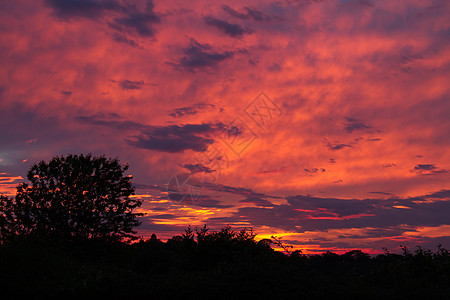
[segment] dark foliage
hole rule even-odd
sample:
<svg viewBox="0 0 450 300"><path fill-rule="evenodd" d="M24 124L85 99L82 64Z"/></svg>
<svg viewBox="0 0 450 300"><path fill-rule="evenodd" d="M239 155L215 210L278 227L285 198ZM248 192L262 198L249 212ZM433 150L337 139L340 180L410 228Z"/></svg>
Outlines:
<svg viewBox="0 0 450 300"><path fill-rule="evenodd" d="M0 288L4 295L43 297L54 296L108 296L119 297L139 296L153 299L182 297L199 299L208 298L222 299L237 298L302 298L311 297L315 298L332 297L336 299L363 297L367 299L396 298L404 299L421 297L425 298L446 296L450 291L450 252L439 246L436 252L419 248L412 254L405 247L403 255L388 253L372 257L357 249L341 255L329 252L319 255L307 256L295 251L288 255L272 250L269 240L256 241L254 232L245 228L237 233L227 226L218 231L210 231L206 226L201 228L187 228L184 233L163 242L154 235L149 239L134 243L112 242L96 239L78 240L70 244L58 244L32 236L23 236L0 247Z"/></svg>

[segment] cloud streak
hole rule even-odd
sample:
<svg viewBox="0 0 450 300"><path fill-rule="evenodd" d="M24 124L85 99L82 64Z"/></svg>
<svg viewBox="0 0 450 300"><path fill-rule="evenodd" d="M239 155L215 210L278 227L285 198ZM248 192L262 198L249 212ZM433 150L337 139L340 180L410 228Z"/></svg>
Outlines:
<svg viewBox="0 0 450 300"><path fill-rule="evenodd" d="M221 20L211 16L206 16L204 19L205 23L208 25L215 27L224 33L232 37L241 38L244 34L248 33L252 32L248 29L243 27L237 24L233 24L223 20Z"/></svg>

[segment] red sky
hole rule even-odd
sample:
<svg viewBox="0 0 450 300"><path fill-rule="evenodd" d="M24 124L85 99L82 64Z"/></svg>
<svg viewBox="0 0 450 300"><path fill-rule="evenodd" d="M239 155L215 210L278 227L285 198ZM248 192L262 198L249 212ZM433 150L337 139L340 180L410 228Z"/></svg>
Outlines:
<svg viewBox="0 0 450 300"><path fill-rule="evenodd" d="M187 227L206 224L216 230L227 223L236 228L253 227L260 238L275 235L305 252L332 250L337 252L357 248L373 252L404 245L434 248L439 244L450 247L450 109L449 92L450 56L449 1L302 0L258 1L172 1L64 0L0 2L0 190L10 195L33 163L58 155L72 153L104 154L128 163L137 188L136 196L145 199L141 210L147 213L138 232L143 235L156 234L163 239L179 234ZM178 204L167 191L170 178L189 172L200 186L200 196L191 204L190 195Z"/></svg>

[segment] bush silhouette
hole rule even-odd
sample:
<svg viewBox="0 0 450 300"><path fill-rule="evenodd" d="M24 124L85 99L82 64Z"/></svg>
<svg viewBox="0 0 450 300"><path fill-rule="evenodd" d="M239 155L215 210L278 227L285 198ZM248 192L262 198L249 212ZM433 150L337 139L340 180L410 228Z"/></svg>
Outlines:
<svg viewBox="0 0 450 300"><path fill-rule="evenodd" d="M110 240L118 240L124 238L134 238L133 228L141 223L135 218L141 214L133 213L133 209L140 206L142 202L128 196L134 195L134 188L131 183L131 177L123 175L129 165L121 165L117 159L108 159L103 156L95 157L88 155L69 155L56 157L47 162L42 161L32 166L27 174L28 183L18 184L16 198L1 197L0 206L3 212L1 219L1 237L3 242L17 235L35 235L56 238L66 241L89 238L102 238Z"/></svg>

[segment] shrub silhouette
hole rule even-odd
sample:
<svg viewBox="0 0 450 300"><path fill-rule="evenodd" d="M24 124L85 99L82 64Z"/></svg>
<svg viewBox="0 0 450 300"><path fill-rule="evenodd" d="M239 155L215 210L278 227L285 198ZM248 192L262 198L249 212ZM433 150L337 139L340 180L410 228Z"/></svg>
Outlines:
<svg viewBox="0 0 450 300"><path fill-rule="evenodd" d="M135 218L141 214L133 213L133 209L140 206L142 202L128 196L134 195L134 188L130 182L131 177L123 175L129 165L121 165L117 159L108 159L103 156L95 157L88 155L71 155L55 157L48 162L42 161L32 166L27 174L28 183L18 184L16 198L2 197L0 203L2 211L1 224L1 238L3 242L17 235L35 235L56 238L66 241L89 238L102 238L110 240L118 240L124 238L134 238L133 228L141 223Z"/></svg>

